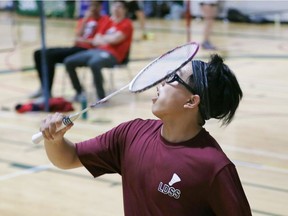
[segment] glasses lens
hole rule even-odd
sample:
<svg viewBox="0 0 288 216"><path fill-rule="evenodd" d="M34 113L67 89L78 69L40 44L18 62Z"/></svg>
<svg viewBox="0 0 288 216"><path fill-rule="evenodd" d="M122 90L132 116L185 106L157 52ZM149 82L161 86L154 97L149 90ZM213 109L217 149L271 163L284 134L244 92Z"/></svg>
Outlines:
<svg viewBox="0 0 288 216"><path fill-rule="evenodd" d="M166 83L170 83L176 80L176 76L178 75L175 74L173 74L169 76L166 78Z"/></svg>
<svg viewBox="0 0 288 216"><path fill-rule="evenodd" d="M175 74L168 76L165 81L167 82L165 83L171 83L175 81L179 82L181 84L189 91L194 94L194 90L186 83L176 74Z"/></svg>

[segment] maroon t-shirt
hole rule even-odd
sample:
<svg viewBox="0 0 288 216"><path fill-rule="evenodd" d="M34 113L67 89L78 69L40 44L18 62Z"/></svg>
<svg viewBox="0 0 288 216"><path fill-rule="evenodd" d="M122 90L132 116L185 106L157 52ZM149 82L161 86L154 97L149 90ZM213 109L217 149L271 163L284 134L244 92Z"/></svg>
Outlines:
<svg viewBox="0 0 288 216"><path fill-rule="evenodd" d="M137 119L129 122L123 123L102 135L76 145L77 153L82 163L91 173L95 177L99 176L106 173L119 173L122 177L125 216L169 215L174 216L207 216L211 215L228 216L251 216L251 211L234 165L227 157L213 138L204 128L193 139L179 143L171 143L165 140L161 135L161 130L162 122L158 120L147 120Z"/></svg>

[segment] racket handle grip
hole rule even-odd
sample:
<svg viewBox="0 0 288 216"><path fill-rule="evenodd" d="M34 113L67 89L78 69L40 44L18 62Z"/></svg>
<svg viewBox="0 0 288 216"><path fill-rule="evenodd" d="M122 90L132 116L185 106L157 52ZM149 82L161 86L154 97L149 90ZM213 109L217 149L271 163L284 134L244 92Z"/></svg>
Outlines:
<svg viewBox="0 0 288 216"><path fill-rule="evenodd" d="M43 136L42 132L39 132L35 134L32 136L32 141L34 144L38 144L43 140Z"/></svg>
<svg viewBox="0 0 288 216"><path fill-rule="evenodd" d="M67 116L62 119L62 125L58 128L56 132L57 132L62 129L66 127L68 125L72 123L77 119L78 119L80 115L86 112L91 108L89 107L87 107L87 108L83 110L80 112L73 114L69 116ZM32 141L34 144L38 144L43 140L43 136L42 132L39 132L35 134L32 137Z"/></svg>
<svg viewBox="0 0 288 216"><path fill-rule="evenodd" d="M38 144L43 140L43 136L42 132L39 132L35 134L32 136L32 141L34 144ZM64 128L65 126L66 128L66 125L62 123L61 127L56 130L58 131Z"/></svg>

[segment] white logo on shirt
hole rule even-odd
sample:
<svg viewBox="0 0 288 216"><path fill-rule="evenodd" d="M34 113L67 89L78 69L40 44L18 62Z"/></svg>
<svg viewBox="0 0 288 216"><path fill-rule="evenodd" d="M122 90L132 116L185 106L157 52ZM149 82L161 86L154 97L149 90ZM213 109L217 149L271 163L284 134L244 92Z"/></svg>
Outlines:
<svg viewBox="0 0 288 216"><path fill-rule="evenodd" d="M169 183L168 182L169 186L171 186L176 183L181 181L180 177L175 173L174 173Z"/></svg>
<svg viewBox="0 0 288 216"><path fill-rule="evenodd" d="M171 179L168 184L164 184L163 182L160 182L158 187L158 191L166 195L168 195L173 198L178 199L180 198L181 192L180 190L173 187L174 184L181 181L180 177L175 173L174 173Z"/></svg>
<svg viewBox="0 0 288 216"><path fill-rule="evenodd" d="M95 30L97 26L97 22L95 21L88 21L85 26L84 32L83 34L83 38L87 39L88 37L92 35L93 31Z"/></svg>

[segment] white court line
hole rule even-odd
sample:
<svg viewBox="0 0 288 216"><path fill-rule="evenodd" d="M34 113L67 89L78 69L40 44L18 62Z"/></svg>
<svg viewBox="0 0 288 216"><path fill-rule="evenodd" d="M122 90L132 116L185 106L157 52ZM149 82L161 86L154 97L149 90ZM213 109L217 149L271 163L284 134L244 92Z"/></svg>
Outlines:
<svg viewBox="0 0 288 216"><path fill-rule="evenodd" d="M262 164L253 163L242 161L237 160L233 160L233 162L235 165L244 166L242 167L247 167L255 169L262 170L277 172L281 173L288 174L288 169L275 167L271 166L269 166Z"/></svg>
<svg viewBox="0 0 288 216"><path fill-rule="evenodd" d="M223 149L225 150L237 152L245 153L259 156L282 160L288 160L288 155L279 153L271 152L255 149L250 149L236 146L222 145ZM288 169L276 167L258 163L248 162L237 160L233 160L233 161L235 164L240 166L252 168L260 170L264 170L288 174Z"/></svg>
<svg viewBox="0 0 288 216"><path fill-rule="evenodd" d="M226 150L240 152L250 154L257 155L265 157L268 157L276 159L284 160L288 160L288 154L284 154L272 152L265 151L256 149L248 148L239 147L235 146L227 145L222 145L222 148Z"/></svg>
<svg viewBox="0 0 288 216"><path fill-rule="evenodd" d="M1 176L0 177L0 181L11 179L19 176L30 174L45 170L49 169L55 166L51 165L53 164L49 164L47 165L41 165L37 166L17 172Z"/></svg>

